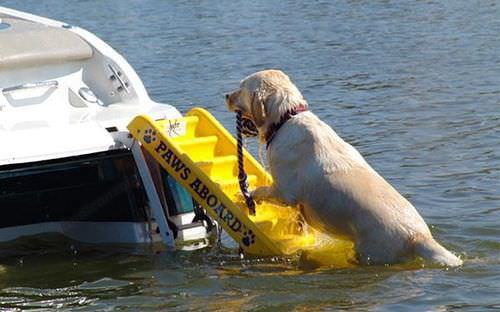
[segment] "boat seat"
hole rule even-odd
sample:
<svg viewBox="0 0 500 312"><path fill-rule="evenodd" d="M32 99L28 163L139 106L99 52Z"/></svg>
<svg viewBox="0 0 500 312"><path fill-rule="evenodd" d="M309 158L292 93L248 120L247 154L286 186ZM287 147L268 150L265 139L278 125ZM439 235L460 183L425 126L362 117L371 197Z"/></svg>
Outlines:
<svg viewBox="0 0 500 312"><path fill-rule="evenodd" d="M32 22L16 18L8 17L0 16L3 27L0 27L0 70L22 68L37 66L48 64L59 64L69 62L86 60L92 57L93 51L89 44L74 33L63 28L58 28Z"/></svg>

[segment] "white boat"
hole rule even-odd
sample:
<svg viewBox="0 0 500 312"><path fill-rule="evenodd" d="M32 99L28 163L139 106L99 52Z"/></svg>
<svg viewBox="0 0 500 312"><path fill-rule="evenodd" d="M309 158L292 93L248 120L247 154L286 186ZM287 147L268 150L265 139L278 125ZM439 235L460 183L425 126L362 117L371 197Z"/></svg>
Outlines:
<svg viewBox="0 0 500 312"><path fill-rule="evenodd" d="M195 242L198 247L206 245L210 226L200 209L195 209L191 197L136 145L125 127L137 114L147 114L155 118L174 118L182 116L178 110L170 105L157 103L150 99L139 77L123 57L101 40L86 30L59 22L6 8L0 6L0 242L13 241L21 237L50 233L59 233L73 240L95 244L121 243L142 244L162 242L171 247Z"/></svg>

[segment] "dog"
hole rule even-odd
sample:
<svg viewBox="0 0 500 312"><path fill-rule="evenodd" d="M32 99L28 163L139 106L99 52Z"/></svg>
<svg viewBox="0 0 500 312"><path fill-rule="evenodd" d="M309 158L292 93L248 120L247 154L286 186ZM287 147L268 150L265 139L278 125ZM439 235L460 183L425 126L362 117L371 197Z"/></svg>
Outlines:
<svg viewBox="0 0 500 312"><path fill-rule="evenodd" d="M240 111L244 117L253 121L258 131L259 141L266 144L268 166L273 179L273 185L255 189L252 194L256 201L267 200L276 201L301 208L304 217L310 225L324 232L347 238L354 242L357 260L361 264L393 264L412 259L416 256L440 265L459 266L463 261L435 241L426 223L411 203L406 199L368 164L357 150L338 136L336 132L308 109L308 104L298 89L281 70L265 70L253 74L242 80L239 89L225 95L227 108L231 111Z"/></svg>

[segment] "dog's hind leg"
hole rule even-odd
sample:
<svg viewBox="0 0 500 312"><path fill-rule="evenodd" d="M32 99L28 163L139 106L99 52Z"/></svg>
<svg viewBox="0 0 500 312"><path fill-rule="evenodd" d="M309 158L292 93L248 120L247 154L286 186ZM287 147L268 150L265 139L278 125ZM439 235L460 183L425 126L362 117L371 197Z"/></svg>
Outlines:
<svg viewBox="0 0 500 312"><path fill-rule="evenodd" d="M391 264L399 262L406 257L402 257L401 251L405 248L401 241L380 238L378 239L371 239L360 241L355 242L356 257L359 263L365 265L378 265ZM378 237L375 233L372 237ZM388 241L393 243L386 244Z"/></svg>

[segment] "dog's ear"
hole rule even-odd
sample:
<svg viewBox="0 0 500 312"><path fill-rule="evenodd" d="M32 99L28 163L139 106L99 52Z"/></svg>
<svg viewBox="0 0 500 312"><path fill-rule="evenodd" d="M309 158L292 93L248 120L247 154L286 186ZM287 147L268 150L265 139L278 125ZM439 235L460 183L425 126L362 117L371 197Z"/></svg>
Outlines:
<svg viewBox="0 0 500 312"><path fill-rule="evenodd" d="M267 114L265 106L266 94L262 90L258 90L254 92L253 92L252 96L251 105L251 112L253 119L254 122L257 127L261 127L264 124L266 117Z"/></svg>

